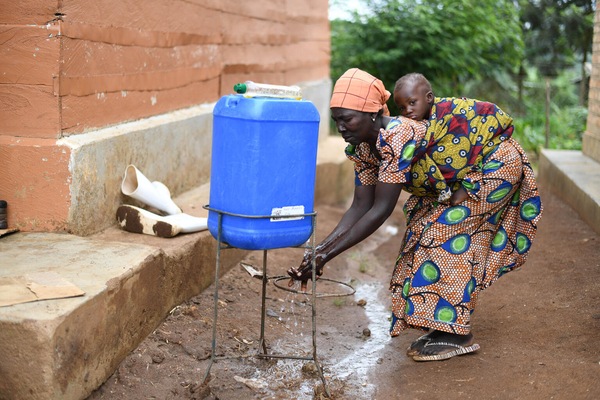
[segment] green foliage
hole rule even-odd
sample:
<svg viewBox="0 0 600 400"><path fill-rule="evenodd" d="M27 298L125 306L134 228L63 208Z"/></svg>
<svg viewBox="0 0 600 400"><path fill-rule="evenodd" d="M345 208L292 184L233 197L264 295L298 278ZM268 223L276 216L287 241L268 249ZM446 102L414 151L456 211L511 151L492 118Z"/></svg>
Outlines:
<svg viewBox="0 0 600 400"><path fill-rule="evenodd" d="M578 105L577 87L572 83L573 75L572 70L566 70L554 79L550 79L550 101L549 148L560 149L581 150L582 135L585 130L588 112L587 108ZM536 152L545 145L546 116L545 99L545 77L538 73L536 69L531 68L527 77L526 104L526 109L522 116L515 117L515 129L514 138L529 152Z"/></svg>
<svg viewBox="0 0 600 400"><path fill-rule="evenodd" d="M496 73L512 69L521 57L523 48L518 10L511 0L452 0L424 1L402 0L374 1L366 0L370 13L366 15L354 14L354 21L334 20L331 24L332 62L332 79L336 79L350 67L360 67L381 79L391 92L397 79L406 73L415 72L423 73L439 92L459 92L464 83L475 77L489 77ZM391 111L394 106L390 104Z"/></svg>
<svg viewBox="0 0 600 400"><path fill-rule="evenodd" d="M526 46L526 58L529 64L537 66L543 75L556 76L562 70L578 63L578 57L584 57L591 51L593 32L594 0L521 0L521 19L523 27L523 35Z"/></svg>
<svg viewBox="0 0 600 400"><path fill-rule="evenodd" d="M588 112L587 108L575 105L570 107L562 108L552 107L553 110L550 115L549 144L549 148L558 149L581 150L582 133L584 132ZM522 146L526 151L531 152L538 153L539 149L545 145L545 109L543 104L535 104L528 108L526 117L515 118L515 130L514 137Z"/></svg>
<svg viewBox="0 0 600 400"><path fill-rule="evenodd" d="M431 82L436 96L463 96L494 102L515 118L515 138L530 152L536 152L545 144L545 86L546 76L551 76L550 131L549 148L581 149L581 137L586 125L587 110L584 106L587 95L586 81L583 68L591 52L595 5L594 0L364 0L367 11L361 14L354 12L352 20L331 20L331 43L332 49L331 76L334 81L349 68L357 67L367 71L382 80L391 92L396 80L408 72L422 72ZM399 114L392 101L388 101L391 115Z"/></svg>
<svg viewBox="0 0 600 400"><path fill-rule="evenodd" d="M526 47L525 58L528 64L536 66L543 75L556 76L563 70L579 65L581 76L585 76L585 65L592 50L595 4L594 0L521 0L521 17ZM579 105L585 105L587 101L588 91L586 79L581 79L579 89Z"/></svg>

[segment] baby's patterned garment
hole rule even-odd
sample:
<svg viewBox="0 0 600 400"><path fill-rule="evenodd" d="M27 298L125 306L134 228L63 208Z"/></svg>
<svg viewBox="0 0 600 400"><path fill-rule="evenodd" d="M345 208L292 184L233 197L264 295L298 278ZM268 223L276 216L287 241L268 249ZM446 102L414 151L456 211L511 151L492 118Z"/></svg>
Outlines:
<svg viewBox="0 0 600 400"><path fill-rule="evenodd" d="M426 134L415 152L410 181L403 188L409 192L421 196L435 196L441 201L448 199L454 191L460 187L461 182L471 169L502 142L510 138L513 132L513 119L494 104L465 98L435 98Z"/></svg>

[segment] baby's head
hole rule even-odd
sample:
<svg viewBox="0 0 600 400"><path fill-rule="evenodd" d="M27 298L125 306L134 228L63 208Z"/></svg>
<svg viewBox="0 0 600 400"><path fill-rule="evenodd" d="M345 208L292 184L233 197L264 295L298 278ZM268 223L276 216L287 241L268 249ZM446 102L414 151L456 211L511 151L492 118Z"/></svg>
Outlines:
<svg viewBox="0 0 600 400"><path fill-rule="evenodd" d="M401 77L396 83L393 95L394 101L402 116L416 120L420 120L429 119L431 107L433 103L434 97L430 83L422 74L416 73L411 73Z"/></svg>

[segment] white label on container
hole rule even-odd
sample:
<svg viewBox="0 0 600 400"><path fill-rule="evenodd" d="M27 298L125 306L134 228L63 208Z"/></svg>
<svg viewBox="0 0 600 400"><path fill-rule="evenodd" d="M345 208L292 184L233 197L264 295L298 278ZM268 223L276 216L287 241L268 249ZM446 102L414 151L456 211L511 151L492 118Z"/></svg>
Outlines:
<svg viewBox="0 0 600 400"><path fill-rule="evenodd" d="M271 215L273 216L277 216L277 218L271 218L270 221L275 222L287 221L304 219L304 216L294 217L289 217L285 218L282 216L293 215L299 215L304 214L304 206L303 205L299 206L289 206L278 208L273 208Z"/></svg>

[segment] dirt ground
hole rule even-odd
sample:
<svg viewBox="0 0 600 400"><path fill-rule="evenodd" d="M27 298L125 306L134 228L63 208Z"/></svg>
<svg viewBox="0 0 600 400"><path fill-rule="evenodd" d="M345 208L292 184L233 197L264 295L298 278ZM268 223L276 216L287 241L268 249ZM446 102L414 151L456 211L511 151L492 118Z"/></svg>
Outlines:
<svg viewBox="0 0 600 400"><path fill-rule="evenodd" d="M326 267L324 276L354 285L357 291L353 296L317 300L317 354L324 367L326 379L335 399L455 399L472 398L495 399L600 399L600 237L568 206L554 195L542 190L544 210L537 237L527 262L521 270L509 273L482 294L472 319L473 333L481 349L475 353L440 362L417 363L405 355L405 348L421 333L409 330L394 339L388 336L390 309L389 280L405 226L400 204L384 226L363 243L349 250ZM115 372L89 399L298 399L313 399L315 386L320 382L305 360L264 360L253 357L215 361L208 386L200 385L209 361L212 333L214 286L199 295L175 308L159 327L123 361ZM260 333L261 281L250 277L239 265L220 279L218 308L217 355L253 355L257 352ZM306 296L276 289L270 281L267 290L265 335L270 353L309 356L312 352L311 313ZM281 249L268 252L268 275L282 275L289 267L298 265L302 257L302 249ZM317 239L322 239L335 225L345 210L340 207L318 207ZM251 252L244 261L262 270L263 251ZM345 288L324 282L317 285L317 292L331 292ZM366 300L366 306L357 305L359 300Z"/></svg>

